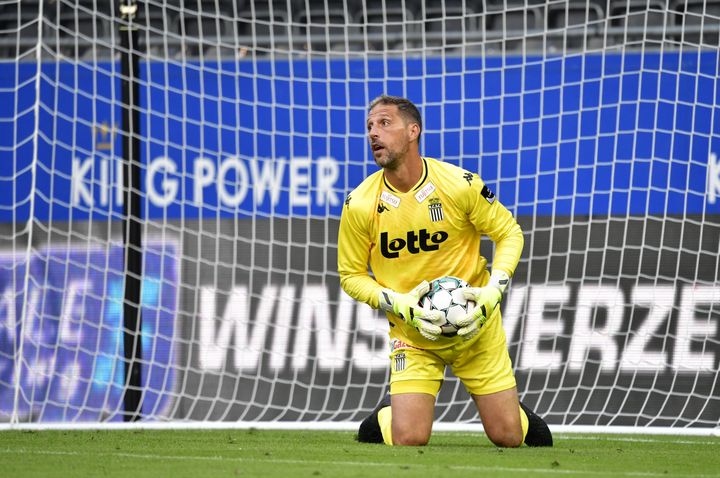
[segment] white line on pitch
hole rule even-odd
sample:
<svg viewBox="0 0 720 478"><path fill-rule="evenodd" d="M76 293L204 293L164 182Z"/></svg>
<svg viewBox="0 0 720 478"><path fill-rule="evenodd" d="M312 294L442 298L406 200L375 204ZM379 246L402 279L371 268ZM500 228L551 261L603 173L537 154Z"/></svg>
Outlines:
<svg viewBox="0 0 720 478"><path fill-rule="evenodd" d="M590 439L595 440L608 441L647 443L666 443L686 445L720 445L720 439L713 441L696 441L684 439L673 439L667 435L667 439L643 438L621 437L609 435L596 435L589 438L589 435L562 434L552 434L556 440L573 440L586 441ZM436 434L446 434L454 436L475 437L483 439L486 436L482 433L444 432L440 431Z"/></svg>
<svg viewBox="0 0 720 478"><path fill-rule="evenodd" d="M720 440L710 441L701 441L664 439L642 438L620 437L598 436L593 438L595 439L603 441L612 441L638 443L666 443L692 445L720 445ZM556 436L556 439L567 440L588 440L588 436L581 436L563 435L561 436Z"/></svg>
<svg viewBox="0 0 720 478"><path fill-rule="evenodd" d="M425 465L398 463L384 463L349 461L302 460L294 459L250 458L215 456L186 456L147 454L138 454L122 452L111 452L85 453L70 451L33 450L4 448L0 449L0 453L9 454L27 454L65 456L106 456L122 458L148 459L153 460L202 461L248 463L257 462L302 465L330 465L347 466L404 467L419 468ZM443 468L483 472L499 472L564 475L604 476L608 475L608 471L598 471L538 468L522 468L466 465L450 465ZM667 477L667 473L639 472L611 472L615 476L640 477ZM677 477L700 478L716 478L720 475L673 474Z"/></svg>

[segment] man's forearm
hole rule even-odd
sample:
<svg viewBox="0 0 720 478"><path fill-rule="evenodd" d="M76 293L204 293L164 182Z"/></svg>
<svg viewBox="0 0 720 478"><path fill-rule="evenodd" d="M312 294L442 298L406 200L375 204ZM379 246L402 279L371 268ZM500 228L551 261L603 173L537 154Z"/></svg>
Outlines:
<svg viewBox="0 0 720 478"><path fill-rule="evenodd" d="M378 301L379 293L382 288L373 278L366 274L348 275L341 274L341 287L348 295L358 301L366 303L371 307L376 309L380 306Z"/></svg>
<svg viewBox="0 0 720 478"><path fill-rule="evenodd" d="M524 244L524 239L522 231L518 225L516 224L509 233L495 244L495 253L493 258L492 269L503 271L512 277L521 256Z"/></svg>

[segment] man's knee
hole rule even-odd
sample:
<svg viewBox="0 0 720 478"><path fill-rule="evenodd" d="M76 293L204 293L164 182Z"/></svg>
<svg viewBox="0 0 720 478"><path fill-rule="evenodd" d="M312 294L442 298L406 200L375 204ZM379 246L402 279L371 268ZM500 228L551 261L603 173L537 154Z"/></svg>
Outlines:
<svg viewBox="0 0 720 478"><path fill-rule="evenodd" d="M435 395L424 393L409 393L393 395L392 404L392 445L411 446L425 446L429 441L432 430Z"/></svg>
<svg viewBox="0 0 720 478"><path fill-rule="evenodd" d="M523 437L522 428L518 426L514 426L507 424L494 423L487 426L484 426L486 435L492 443L499 447L510 448L519 447L523 442Z"/></svg>
<svg viewBox="0 0 720 478"><path fill-rule="evenodd" d="M393 426L393 445L402 446L424 446L428 444L430 437L430 431L413 429L409 427L399 427Z"/></svg>

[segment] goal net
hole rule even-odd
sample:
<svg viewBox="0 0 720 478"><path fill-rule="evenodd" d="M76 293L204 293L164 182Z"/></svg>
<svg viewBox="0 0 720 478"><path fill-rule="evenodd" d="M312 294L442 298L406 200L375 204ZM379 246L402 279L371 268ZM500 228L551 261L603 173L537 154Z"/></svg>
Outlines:
<svg viewBox="0 0 720 478"><path fill-rule="evenodd" d="M373 7L357 0L227 0L69 1L1 0L0 11L0 418L6 426L106 424L139 418L142 424L167 422L181 426L252 426L350 427L368 414L388 391L388 322L377 312L342 293L336 268L338 221L346 195L375 169L364 130L368 103L382 93L405 96L417 103L425 119L420 152L478 173L523 226L526 247L503 306L503 320L522 400L547 419L552 428L717 433L720 420L720 122L718 64L720 5L716 0L537 1L533 0L384 0ZM436 415L439 427L473 427L478 415L460 382L449 374L438 397ZM492 243L484 240L481 252L492 258Z"/></svg>

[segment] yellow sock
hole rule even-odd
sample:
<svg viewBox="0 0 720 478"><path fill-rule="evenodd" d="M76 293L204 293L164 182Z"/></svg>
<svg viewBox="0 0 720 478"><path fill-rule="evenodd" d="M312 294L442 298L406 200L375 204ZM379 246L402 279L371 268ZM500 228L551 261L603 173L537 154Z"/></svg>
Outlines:
<svg viewBox="0 0 720 478"><path fill-rule="evenodd" d="M388 406L381 409L378 413L378 421L381 431L383 438L385 444L392 446L392 418L391 407ZM527 417L526 419L525 419L527 424Z"/></svg>
<svg viewBox="0 0 720 478"><path fill-rule="evenodd" d="M523 443L528 432L529 426L529 421L527 415L524 410L520 406L520 410L521 426L522 429Z"/></svg>

